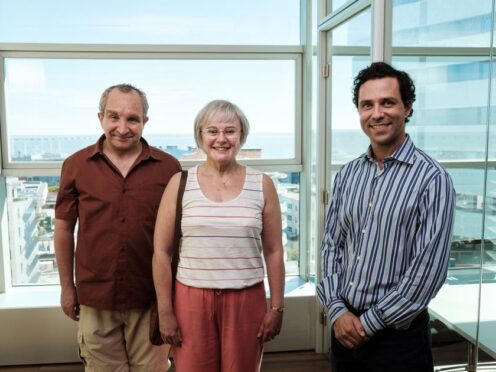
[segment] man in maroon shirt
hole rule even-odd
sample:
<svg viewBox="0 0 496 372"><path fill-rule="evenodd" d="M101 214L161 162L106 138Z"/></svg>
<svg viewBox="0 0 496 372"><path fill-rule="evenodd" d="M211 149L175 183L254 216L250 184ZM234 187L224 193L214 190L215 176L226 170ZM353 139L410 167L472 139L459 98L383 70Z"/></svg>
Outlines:
<svg viewBox="0 0 496 372"><path fill-rule="evenodd" d="M97 143L81 150L66 159L62 167L60 186L56 204L55 247L61 286L61 306L66 315L79 322L78 338L80 353L88 371L167 371L169 364L167 360L168 345L152 346L148 339L150 304L155 297L151 266L153 251L153 232L156 215L163 191L170 178L181 169L179 162L173 157L149 145L142 137L143 128L147 121L148 102L144 93L131 85L121 84L106 89L101 98L98 116L104 133ZM74 230L78 222L76 250L74 239Z"/></svg>

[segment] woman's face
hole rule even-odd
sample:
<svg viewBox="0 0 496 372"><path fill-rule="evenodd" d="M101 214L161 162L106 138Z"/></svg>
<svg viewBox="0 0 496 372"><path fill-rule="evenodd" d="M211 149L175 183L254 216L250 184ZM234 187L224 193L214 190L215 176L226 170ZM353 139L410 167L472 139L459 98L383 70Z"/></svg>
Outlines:
<svg viewBox="0 0 496 372"><path fill-rule="evenodd" d="M227 121L221 116L215 115L209 123L201 129L202 146L205 153L206 153L207 159L222 164L233 162L240 149L241 125L238 119L231 121Z"/></svg>

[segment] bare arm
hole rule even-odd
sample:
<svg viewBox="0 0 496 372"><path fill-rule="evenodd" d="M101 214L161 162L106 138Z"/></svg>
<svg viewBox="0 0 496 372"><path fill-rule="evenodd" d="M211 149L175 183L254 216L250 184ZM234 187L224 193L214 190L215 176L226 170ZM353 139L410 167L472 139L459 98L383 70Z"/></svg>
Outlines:
<svg viewBox="0 0 496 372"><path fill-rule="evenodd" d="M278 196L272 180L268 176L264 175L263 185L265 204L263 212L263 231L262 235L263 251L266 264L270 291L270 303L272 307L284 307L284 289L285 271L283 259L282 233L281 212ZM283 313L269 309L267 312L261 325L257 336L261 342L270 341L281 332Z"/></svg>
<svg viewBox="0 0 496 372"><path fill-rule="evenodd" d="M154 284L157 297L159 320L162 337L167 344L180 345L182 340L174 312L172 300L172 280L171 261L173 250L173 244L175 227L176 205L177 195L181 173L177 173L170 180L163 194L157 215L154 236L154 251L152 264Z"/></svg>
<svg viewBox="0 0 496 372"><path fill-rule="evenodd" d="M55 222L55 234L54 238L56 258L61 286L61 306L65 314L72 319L77 321L79 318L79 307L74 280L74 233L75 221L56 219Z"/></svg>

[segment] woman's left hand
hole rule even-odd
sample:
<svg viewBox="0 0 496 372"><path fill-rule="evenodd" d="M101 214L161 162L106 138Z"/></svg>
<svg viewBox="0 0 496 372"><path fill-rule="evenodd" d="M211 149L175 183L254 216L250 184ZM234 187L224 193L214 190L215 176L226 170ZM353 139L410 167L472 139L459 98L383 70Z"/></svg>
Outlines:
<svg viewBox="0 0 496 372"><path fill-rule="evenodd" d="M281 330L283 317L283 314L284 313L272 310L268 310L265 315L262 323L257 334L257 338L259 339L260 343L264 343L272 340L279 334Z"/></svg>

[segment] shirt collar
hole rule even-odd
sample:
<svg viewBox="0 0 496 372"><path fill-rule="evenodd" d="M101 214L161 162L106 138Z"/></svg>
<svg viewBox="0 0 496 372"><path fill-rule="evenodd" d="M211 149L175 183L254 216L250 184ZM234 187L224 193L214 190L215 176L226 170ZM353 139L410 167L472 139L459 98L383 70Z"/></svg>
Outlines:
<svg viewBox="0 0 496 372"><path fill-rule="evenodd" d="M160 160L156 153L156 150L150 146L144 138L139 138L142 145L142 150L139 156L139 161L151 158L155 160ZM93 146L92 144L88 157L89 158L95 157L98 154L102 156L104 155L103 148L103 143L105 139L104 133Z"/></svg>
<svg viewBox="0 0 496 372"><path fill-rule="evenodd" d="M400 146L391 156L387 157L384 161L395 160L409 164L413 164L414 158L415 146L413 142L408 134L406 134L406 138ZM362 154L362 158L372 162L376 161L375 160L372 155L372 149L370 145L369 146L366 153Z"/></svg>

